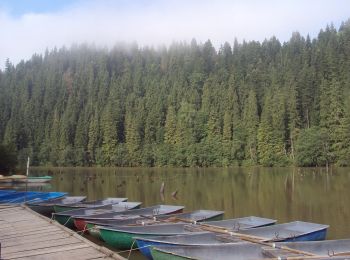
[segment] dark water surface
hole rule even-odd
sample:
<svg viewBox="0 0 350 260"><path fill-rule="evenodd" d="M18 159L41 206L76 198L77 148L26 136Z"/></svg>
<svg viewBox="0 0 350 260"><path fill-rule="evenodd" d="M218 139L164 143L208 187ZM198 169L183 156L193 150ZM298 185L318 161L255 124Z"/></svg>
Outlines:
<svg viewBox="0 0 350 260"><path fill-rule="evenodd" d="M141 201L145 207L156 204L167 204L184 205L187 211L201 209L225 210L225 218L232 218L252 215L277 219L279 223L296 220L330 224L328 239L350 238L350 209L349 205L350 191L350 168L334 168L329 170L312 168L305 169L291 168L189 168L182 169L164 168L32 168L30 174L34 176L48 174L53 176L51 186L45 186L41 189L68 192L72 195L87 195L90 200L108 197L126 197L131 201ZM160 188L163 181L165 185L164 199L160 194ZM174 191L178 191L176 198L171 195Z"/></svg>

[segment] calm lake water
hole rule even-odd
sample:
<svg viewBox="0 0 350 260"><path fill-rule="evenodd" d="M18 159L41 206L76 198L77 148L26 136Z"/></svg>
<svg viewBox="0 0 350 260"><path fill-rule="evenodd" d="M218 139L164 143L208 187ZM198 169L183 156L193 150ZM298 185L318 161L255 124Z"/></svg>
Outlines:
<svg viewBox="0 0 350 260"><path fill-rule="evenodd" d="M184 205L187 211L199 209L225 210L225 218L233 218L253 215L276 219L281 223L289 221L299 220L330 224L328 239L350 238L350 209L349 205L350 191L350 168L333 168L327 173L325 169L312 168L197 168L174 169L169 168L32 168L30 174L34 176L48 174L54 176L51 185L31 189L42 189L68 192L72 195L85 195L91 200L109 197L126 197L131 201L141 201L145 207L156 204L167 204ZM164 198L160 194L160 187L164 181ZM178 191L176 197L171 196L174 191Z"/></svg>
<svg viewBox="0 0 350 260"><path fill-rule="evenodd" d="M30 187L36 189L68 192L72 195L85 195L91 200L109 197L126 197L131 201L141 201L145 207L156 204L167 204L184 205L187 211L200 209L225 210L224 218L233 218L253 215L276 219L280 223L297 220L328 224L330 227L327 238L331 239L350 238L350 209L349 205L350 191L350 168L334 168L329 170L312 168L197 168L174 169L168 168L32 168L30 174L34 176L45 175L52 175L53 179L50 185L39 187ZM160 194L160 187L164 181L164 198ZM174 191L178 191L176 197L171 196ZM138 260L141 257L134 255Z"/></svg>

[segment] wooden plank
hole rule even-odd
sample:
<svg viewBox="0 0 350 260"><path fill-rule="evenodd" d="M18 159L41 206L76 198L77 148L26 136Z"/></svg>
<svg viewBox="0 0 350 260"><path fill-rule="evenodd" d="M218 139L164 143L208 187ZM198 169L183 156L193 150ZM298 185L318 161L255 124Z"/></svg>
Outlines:
<svg viewBox="0 0 350 260"><path fill-rule="evenodd" d="M64 239L69 239L69 237L61 235L40 236L36 237L31 237L29 242L38 243L50 240L50 241L54 241ZM1 246L2 248L15 246L19 246L23 244L27 244L28 243L28 239L23 239L23 240L16 238L17 239L13 239L5 240L1 242Z"/></svg>
<svg viewBox="0 0 350 260"><path fill-rule="evenodd" d="M21 244L20 246L16 247L6 247L2 249L2 254L9 254L29 251L36 250L41 250L55 247L55 248L60 246L71 245L84 244L84 243L75 239L63 239L61 240L49 241L38 243L33 243Z"/></svg>
<svg viewBox="0 0 350 260"><path fill-rule="evenodd" d="M0 234L0 239L14 237L18 237L29 236L33 234L51 233L53 233L58 230L54 228L56 227L46 227L46 228L38 230L34 230L29 232L28 231L24 233L18 232L14 232L7 234Z"/></svg>
<svg viewBox="0 0 350 260"><path fill-rule="evenodd" d="M17 225L12 224L12 223L9 225L2 227L0 225L0 231L6 230L10 228L14 229L23 230L31 228L38 228L45 225L45 223L31 223L25 222L25 223Z"/></svg>
<svg viewBox="0 0 350 260"><path fill-rule="evenodd" d="M5 259L35 259L39 260L44 259L75 259L79 260L98 259L125 259L116 253L104 247L95 244L56 222L49 219L27 208L20 207L16 208L12 207L7 209L0 209L0 240L2 244L2 257Z"/></svg>
<svg viewBox="0 0 350 260"><path fill-rule="evenodd" d="M48 225L48 224L44 222L30 221L21 221L19 222L7 222L6 224L0 225L0 229L8 227L18 228L30 226L43 225Z"/></svg>
<svg viewBox="0 0 350 260"><path fill-rule="evenodd" d="M63 252L50 253L46 254L28 257L18 258L16 259L25 260L48 260L46 259L55 260L70 259L79 260L83 260L102 259L106 259L106 255L95 250L91 248L87 248L89 249L81 249L71 250Z"/></svg>
<svg viewBox="0 0 350 260"><path fill-rule="evenodd" d="M41 224L40 225L36 224L34 225L20 226L16 226L8 227L5 229L0 229L0 231L4 231L10 229L14 230L12 231L20 232L24 233L33 231L38 230L54 227L55 226Z"/></svg>
<svg viewBox="0 0 350 260"><path fill-rule="evenodd" d="M84 248L88 248L88 245L84 244L85 243L80 243L80 244L69 246L63 245L65 246L58 246L44 249L38 250L30 250L23 252L11 253L9 254L3 253L2 256L4 259L14 259L22 257L28 257L46 254L59 252L63 252L65 251L79 249Z"/></svg>
<svg viewBox="0 0 350 260"><path fill-rule="evenodd" d="M21 237L22 236L18 237L19 236L15 237L10 237L1 239L1 243L9 241L24 241L28 240L28 238L27 236ZM41 237L45 237L47 239L51 239L49 238L53 236L53 234L44 234L38 233L40 234L33 234L31 237L30 235L30 239L36 239ZM66 238L71 236L72 235L65 233L67 232L61 231L59 231L54 234L55 235L59 235Z"/></svg>

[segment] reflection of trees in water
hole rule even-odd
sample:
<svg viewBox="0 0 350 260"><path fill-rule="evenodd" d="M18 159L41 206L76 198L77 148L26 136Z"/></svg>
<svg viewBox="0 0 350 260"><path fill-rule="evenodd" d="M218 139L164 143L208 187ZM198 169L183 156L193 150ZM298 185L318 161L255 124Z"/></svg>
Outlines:
<svg viewBox="0 0 350 260"><path fill-rule="evenodd" d="M277 219L280 223L293 220L302 220L330 224L331 228L329 238L336 238L347 237L350 232L350 228L347 224L350 217L350 210L347 199L350 195L350 168L330 168L328 172L324 169L304 168L265 168L261 167L251 168L240 167L242 168L154 168L150 169L144 168L60 168L50 168L53 176L52 185L52 190L68 192L73 195L87 195L89 199L99 199L107 197L128 197L130 201L141 201L145 207L156 204L167 204L184 205L187 211L201 209L225 210L225 218L241 217L253 215ZM162 198L159 191L163 181L165 185L164 197ZM48 169L41 168L41 174L46 175ZM176 201L171 194L177 190ZM33 167L32 172L36 173Z"/></svg>
<svg viewBox="0 0 350 260"><path fill-rule="evenodd" d="M286 175L285 184L285 189L286 207L286 212L288 216L292 216L293 214L293 204L294 196L295 178L295 172L298 170L293 168L291 172L290 173Z"/></svg>

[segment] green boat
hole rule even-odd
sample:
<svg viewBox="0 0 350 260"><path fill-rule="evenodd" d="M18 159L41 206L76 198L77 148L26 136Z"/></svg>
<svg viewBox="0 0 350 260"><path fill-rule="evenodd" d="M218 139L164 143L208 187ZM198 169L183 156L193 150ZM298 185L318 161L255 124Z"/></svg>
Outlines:
<svg viewBox="0 0 350 260"><path fill-rule="evenodd" d="M181 255L176 254L171 252L166 251L166 250L153 247L150 248L150 249L152 257L155 260L178 260L193 259L197 259L195 258L189 257Z"/></svg>
<svg viewBox="0 0 350 260"><path fill-rule="evenodd" d="M195 230L190 227L196 227L185 223L177 223L175 224L163 224L159 225L139 226L123 226L107 227L100 226L96 227L100 230L100 234L103 240L109 245L118 249L122 249L124 250L132 248L137 248L137 244L135 241L134 237L148 238L150 237L162 235L163 236L170 236L191 234L196 231L204 231L200 230Z"/></svg>
<svg viewBox="0 0 350 260"><path fill-rule="evenodd" d="M143 239L147 240L147 238L158 236L162 236L168 238L179 235L190 235L206 233L204 228L203 230L200 224L177 223L175 224L169 224L138 226L98 226L102 239L108 244L119 249L130 249L131 247L136 248L139 241ZM247 226L247 228L252 227L251 222L260 223L260 225L273 224L275 220L252 217L247 217L234 219L230 219L218 221L202 222L204 224L209 224L210 226L214 226L218 228L224 228L230 231L236 230L239 227ZM134 242L137 238L137 243Z"/></svg>
<svg viewBox="0 0 350 260"><path fill-rule="evenodd" d="M96 229L98 229L103 240L109 245L115 248L123 250L127 250L131 248L135 248L138 246L133 238L135 235L145 237L150 237L155 235L153 234L146 234L143 232L142 234L138 233L132 233L125 230L120 230L119 228L123 229L123 227L118 227L119 231L114 228L110 229L109 227L103 227L97 226ZM183 224L176 224L179 225L185 225ZM172 234L175 235L177 234Z"/></svg>
<svg viewBox="0 0 350 260"><path fill-rule="evenodd" d="M87 229L89 230L89 234L101 240L102 240L98 226L109 226L134 224L137 221L145 218L149 220L150 218L152 219L156 217L158 220L158 216L164 215L164 216L172 214L177 214L182 212L184 207L183 206L165 205L157 205L140 209L130 210L121 214L118 212L114 212L96 215L91 217L85 218L87 225ZM219 216L223 212L217 212Z"/></svg>
<svg viewBox="0 0 350 260"><path fill-rule="evenodd" d="M74 219L72 217L63 215L55 215L54 217L55 221L56 221L65 226L72 229L74 228Z"/></svg>

